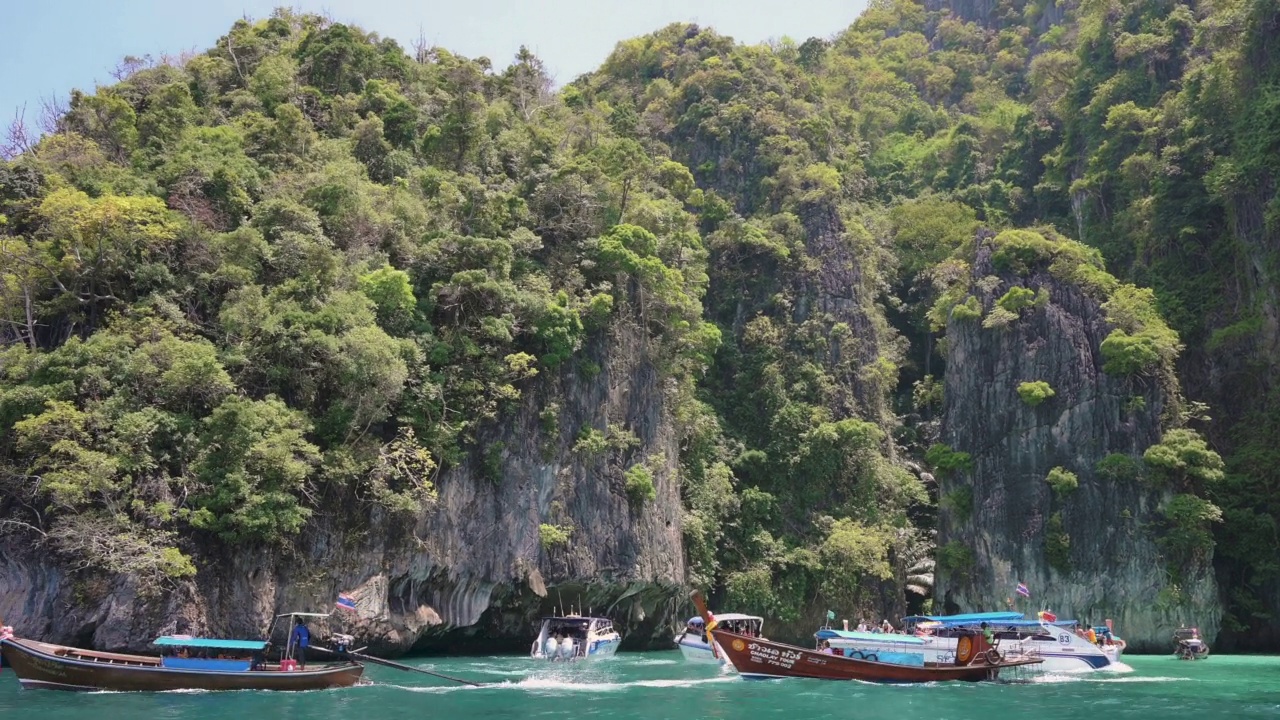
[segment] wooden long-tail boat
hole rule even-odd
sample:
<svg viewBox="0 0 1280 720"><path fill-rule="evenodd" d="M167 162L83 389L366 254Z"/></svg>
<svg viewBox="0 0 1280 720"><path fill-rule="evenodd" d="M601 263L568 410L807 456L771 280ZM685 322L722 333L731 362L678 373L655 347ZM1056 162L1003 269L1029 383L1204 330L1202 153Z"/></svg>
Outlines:
<svg viewBox="0 0 1280 720"><path fill-rule="evenodd" d="M359 662L347 661L300 670L289 659L277 664L268 664L249 658L221 658L216 651L213 658L185 657L186 653L160 657L93 651L10 637L0 640L0 652L6 666L12 668L24 688L90 691L253 690L301 691L353 686L361 679L364 668ZM193 638L160 638L174 641L157 644L200 650L263 652L267 642L212 640Z"/></svg>
<svg viewBox="0 0 1280 720"><path fill-rule="evenodd" d="M919 683L958 680L963 681L996 680L1002 669L1039 663L1040 658L1005 659L978 631L959 638L955 663L924 662L922 658L919 664L902 664L836 655L769 640L741 635L717 628L700 595L694 592L694 601L720 647L725 653L729 661L744 678L782 678L789 677L834 680L855 680L883 683Z"/></svg>

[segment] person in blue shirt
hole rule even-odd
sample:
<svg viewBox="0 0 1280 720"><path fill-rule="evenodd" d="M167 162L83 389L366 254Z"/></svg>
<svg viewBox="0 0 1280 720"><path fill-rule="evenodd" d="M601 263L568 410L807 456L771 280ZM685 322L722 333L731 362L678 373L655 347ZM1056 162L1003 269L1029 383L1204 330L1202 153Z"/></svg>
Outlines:
<svg viewBox="0 0 1280 720"><path fill-rule="evenodd" d="M303 618L297 616L295 626L291 638L291 643L294 647L295 651L295 658L297 661L299 669L305 669L306 659L306 651L309 644L310 635L309 630L305 624Z"/></svg>

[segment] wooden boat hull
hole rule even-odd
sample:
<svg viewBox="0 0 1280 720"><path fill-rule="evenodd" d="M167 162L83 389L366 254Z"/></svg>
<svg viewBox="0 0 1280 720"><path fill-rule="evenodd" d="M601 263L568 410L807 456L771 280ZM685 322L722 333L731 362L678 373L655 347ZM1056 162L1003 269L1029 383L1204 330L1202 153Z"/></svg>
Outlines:
<svg viewBox="0 0 1280 720"><path fill-rule="evenodd" d="M290 691L316 690L352 686L360 680L364 669L359 663L346 663L299 671L266 670L235 672L188 670L160 667L157 658L86 651L16 638L0 641L0 652L6 665L14 671L23 687L80 691L263 690Z"/></svg>
<svg viewBox="0 0 1280 720"><path fill-rule="evenodd" d="M780 678L789 677L834 680L854 680L883 683L917 683L947 681L974 681L995 680L1003 668L1035 664L1040 660L1003 661L993 664L981 658L967 665L929 663L922 667L878 662L826 654L778 642L742 636L716 629L712 632L731 663L744 678Z"/></svg>

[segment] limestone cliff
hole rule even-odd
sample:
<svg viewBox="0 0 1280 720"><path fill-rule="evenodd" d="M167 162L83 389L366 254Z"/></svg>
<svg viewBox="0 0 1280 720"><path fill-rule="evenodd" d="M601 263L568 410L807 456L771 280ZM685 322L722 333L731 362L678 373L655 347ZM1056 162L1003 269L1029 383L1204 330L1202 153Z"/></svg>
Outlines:
<svg viewBox="0 0 1280 720"><path fill-rule="evenodd" d="M1196 623L1212 642L1221 617L1216 583L1207 561L1184 572L1181 588L1173 588L1155 534L1157 512L1167 494L1137 480L1107 480L1094 469L1105 456L1117 453L1136 458L1161 438L1161 418L1177 390L1151 377L1117 377L1104 373L1100 345L1111 329L1096 299L1045 271L996 275L990 239L979 239L969 289L989 319L996 300L1015 285L1047 293L1046 302L1026 308L1004 327L953 312L947 326L946 371L942 437L952 449L971 454L971 466L941 479L940 556L936 591L939 607L952 611L1003 610L1011 597L1020 611L1050 608L1061 617L1096 622L1111 619L1134 651L1168 651L1170 632L1181 623ZM1046 381L1055 394L1035 407L1023 401L1016 390L1022 382ZM1079 488L1060 496L1045 480L1055 466L1076 473ZM1020 601L1013 590L1021 580L1031 589L1031 601Z"/></svg>
<svg viewBox="0 0 1280 720"><path fill-rule="evenodd" d="M159 596L143 597L126 577L66 568L28 535L13 533L0 538L0 617L26 637L111 649L142 649L158 634L176 631L250 637L264 633L276 611L328 612L339 592L350 591L360 611L315 624L313 630L345 628L377 652L394 653L452 643L460 633L478 635L468 644L509 649L525 649L539 615L560 604L605 612L621 626L631 646L665 635L666 621L684 580L679 489L670 469L676 467L677 438L668 412L666 383L656 367L650 340L640 327L622 322L583 351L601 369L595 375L569 370L526 387L520 407L484 434L482 451L440 473L436 506L411 519L354 511L342 500L328 504L291 546L232 552L212 543L196 557L200 570L193 582L180 582ZM654 455L656 498L639 506L623 490L623 469ZM590 457L573 448L583 426L605 431L611 424L638 438ZM538 534L541 523L571 527L569 544L544 549ZM558 402L560 414L550 423L540 410Z"/></svg>

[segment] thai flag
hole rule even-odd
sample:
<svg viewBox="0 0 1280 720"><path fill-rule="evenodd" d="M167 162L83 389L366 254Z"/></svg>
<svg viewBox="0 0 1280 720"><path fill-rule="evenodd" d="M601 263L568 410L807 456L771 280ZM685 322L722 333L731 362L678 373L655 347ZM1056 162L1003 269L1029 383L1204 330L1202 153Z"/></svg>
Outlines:
<svg viewBox="0 0 1280 720"><path fill-rule="evenodd" d="M1016 588L1017 594L1023 597L1030 598L1030 593L1028 587L1023 583L1019 583Z"/></svg>
<svg viewBox="0 0 1280 720"><path fill-rule="evenodd" d="M336 608L353 612L357 611L355 599L346 594L340 594L335 604Z"/></svg>

